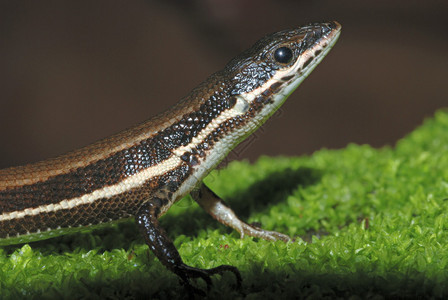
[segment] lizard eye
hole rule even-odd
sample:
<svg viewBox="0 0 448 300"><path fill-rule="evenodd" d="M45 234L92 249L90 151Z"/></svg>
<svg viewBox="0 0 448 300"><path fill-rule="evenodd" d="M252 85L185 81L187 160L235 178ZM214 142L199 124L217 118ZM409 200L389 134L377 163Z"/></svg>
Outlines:
<svg viewBox="0 0 448 300"><path fill-rule="evenodd" d="M276 61L282 64L286 64L290 62L291 61L293 57L293 53L291 49L287 47L281 47L277 49L276 49L274 53L274 57Z"/></svg>

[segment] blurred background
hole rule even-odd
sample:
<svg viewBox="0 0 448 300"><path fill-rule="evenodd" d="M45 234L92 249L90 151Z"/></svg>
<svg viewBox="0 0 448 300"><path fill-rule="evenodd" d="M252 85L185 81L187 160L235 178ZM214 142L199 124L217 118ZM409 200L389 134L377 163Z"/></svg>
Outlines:
<svg viewBox="0 0 448 300"><path fill-rule="evenodd" d="M343 26L342 35L332 52L288 100L279 112L259 131L231 154L230 159L255 159L261 155L296 155L309 154L321 148L341 148L350 143L368 144L378 147L390 145L414 129L439 108L448 107L448 1L426 1L240 0L102 1L0 1L0 168L49 158L88 144L140 122L170 107L210 74L222 68L229 60L265 34L313 21L338 20Z"/></svg>

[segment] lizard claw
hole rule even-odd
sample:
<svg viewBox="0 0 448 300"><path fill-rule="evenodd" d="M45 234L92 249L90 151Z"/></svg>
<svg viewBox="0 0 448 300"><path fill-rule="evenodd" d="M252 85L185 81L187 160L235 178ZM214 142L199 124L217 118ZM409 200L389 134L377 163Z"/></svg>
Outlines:
<svg viewBox="0 0 448 300"><path fill-rule="evenodd" d="M242 280L240 273L236 267L228 265L223 265L210 269L202 269L189 266L185 264L176 267L174 271L182 280L182 284L186 287L190 295L197 294L201 296L205 296L205 293L201 290L191 285L190 279L195 278L200 278L204 280L207 285L207 291L209 291L212 285L211 276L217 274L222 275L224 272L229 271L235 275L237 283L237 288L240 289Z"/></svg>

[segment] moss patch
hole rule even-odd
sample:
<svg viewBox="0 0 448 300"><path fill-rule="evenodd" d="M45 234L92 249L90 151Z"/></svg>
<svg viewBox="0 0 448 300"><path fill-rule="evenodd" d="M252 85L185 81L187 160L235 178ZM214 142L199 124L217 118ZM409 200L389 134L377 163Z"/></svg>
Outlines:
<svg viewBox="0 0 448 300"><path fill-rule="evenodd" d="M232 273L214 277L214 284L209 296L219 299L241 297L251 299L259 298L344 297L358 296L362 298L391 297L446 297L448 293L448 178L448 112L440 111L422 126L399 142L394 149L390 148L375 149L366 145L351 145L341 150L321 150L308 157L263 157L254 164L246 162L232 162L226 169L212 172L205 182L245 220L262 224L263 228L282 232L297 238L293 243L273 242L250 238L240 239L237 233L217 223L187 197L175 205L161 221L173 239L186 263L204 268L227 264L236 265L243 275L243 291L235 291ZM181 297L185 294L176 277L164 268L144 244L132 221L87 233L80 233L35 243L0 248L0 298L140 298L147 297L167 299ZM204 288L204 283L198 280L197 285Z"/></svg>

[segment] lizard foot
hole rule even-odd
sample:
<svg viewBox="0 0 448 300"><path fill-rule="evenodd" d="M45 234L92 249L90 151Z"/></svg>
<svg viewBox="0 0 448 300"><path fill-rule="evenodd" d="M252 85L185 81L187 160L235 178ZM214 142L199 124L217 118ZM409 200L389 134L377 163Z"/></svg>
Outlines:
<svg viewBox="0 0 448 300"><path fill-rule="evenodd" d="M274 241L279 240L286 242L290 241L294 241L294 239L292 239L289 236L279 232L266 230L262 229L258 223L254 223L250 224L241 224L243 225L240 232L242 239L246 234L250 236L262 238L266 240L270 240Z"/></svg>

